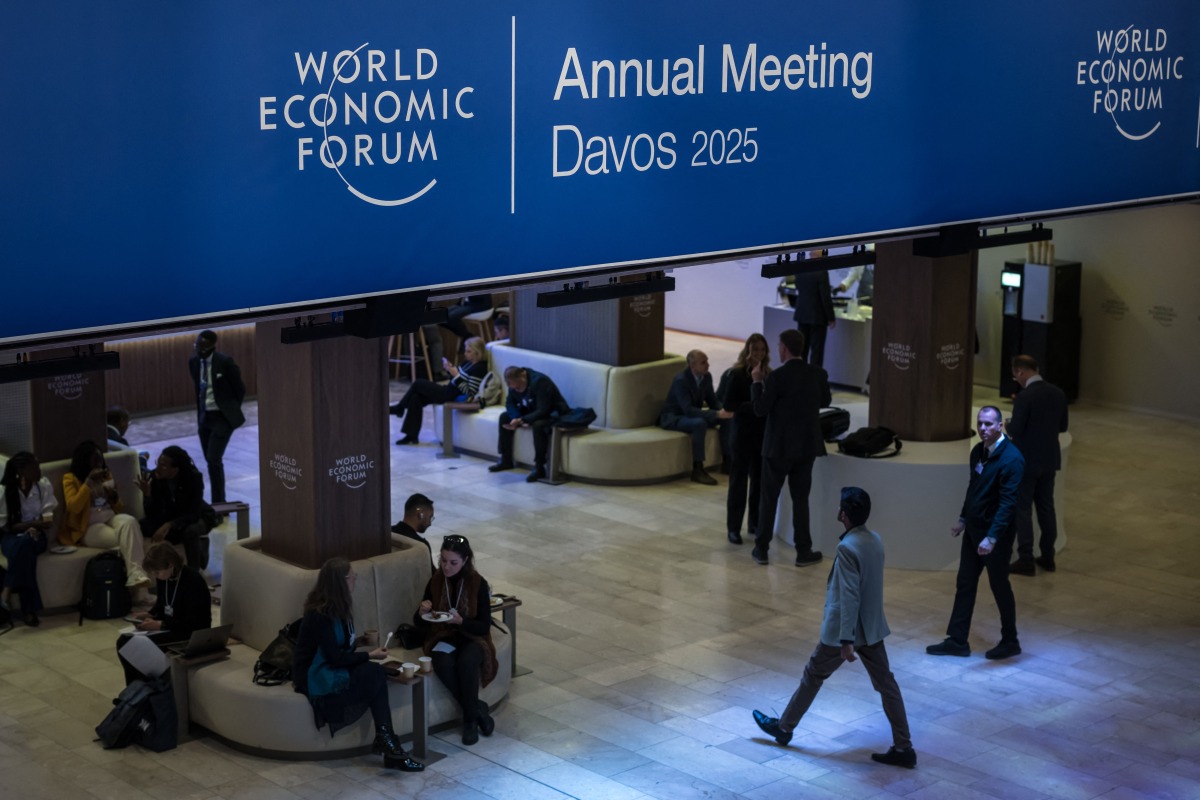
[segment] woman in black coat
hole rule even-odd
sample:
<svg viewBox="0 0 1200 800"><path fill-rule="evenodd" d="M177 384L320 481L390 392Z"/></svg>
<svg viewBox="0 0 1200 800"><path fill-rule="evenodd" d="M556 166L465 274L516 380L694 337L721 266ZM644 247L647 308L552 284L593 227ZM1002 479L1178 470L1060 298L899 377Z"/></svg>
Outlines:
<svg viewBox="0 0 1200 800"><path fill-rule="evenodd" d="M144 496L144 516L140 523L143 536L156 542L165 541L183 546L188 565L198 570L206 568L208 559L206 536L209 528L202 515L205 505L203 501L204 479L187 452L180 447L172 445L165 448L158 458L155 469L149 478L142 476L136 480Z"/></svg>
<svg viewBox="0 0 1200 800"><path fill-rule="evenodd" d="M375 752L384 754L386 767L415 772L423 770L424 765L408 757L393 729L385 672L378 662L387 657L387 649L379 647L368 652L356 650L352 606L352 595L357 576L348 560L334 557L323 564L318 574L317 584L306 600L293 665L293 679L296 690L307 696L314 711L314 720L318 729L328 724L331 736L339 730L356 722L367 709L371 712L376 729L373 747Z"/></svg>
<svg viewBox="0 0 1200 800"><path fill-rule="evenodd" d="M479 698L479 690L494 679L498 671L495 647L490 636L491 618L489 586L475 569L472 549L465 537L457 535L444 536L439 558L439 567L427 584L423 598L414 617L414 623L424 634L424 653L432 657L433 669L444 685L451 691L461 708L463 721L462 742L466 745L476 744L480 733L490 737L495 727L486 703ZM427 618L436 614L446 618L431 623Z"/></svg>
<svg viewBox="0 0 1200 800"><path fill-rule="evenodd" d="M770 372L768 343L762 334L756 333L750 335L730 372L727 391L724 400L724 409L733 412L732 462L727 497L727 538L730 543L742 544L741 525L749 503L748 534L752 537L757 533L763 444L766 420L754 414L751 396L752 380L750 374L756 364L762 363L764 375ZM750 490L747 496L747 482Z"/></svg>
<svg viewBox="0 0 1200 800"><path fill-rule="evenodd" d="M143 560L143 569L157 584L156 602L148 612L135 612L129 617L140 620L134 625L135 630L148 636L160 649L169 644L188 641L194 631L210 628L212 624L210 591L204 578L195 568L184 565L183 559L173 545L165 542L157 542L150 545ZM117 643L118 656L124 668L127 685L135 679L145 679L142 674L120 656L120 649L133 634L127 633L120 636Z"/></svg>

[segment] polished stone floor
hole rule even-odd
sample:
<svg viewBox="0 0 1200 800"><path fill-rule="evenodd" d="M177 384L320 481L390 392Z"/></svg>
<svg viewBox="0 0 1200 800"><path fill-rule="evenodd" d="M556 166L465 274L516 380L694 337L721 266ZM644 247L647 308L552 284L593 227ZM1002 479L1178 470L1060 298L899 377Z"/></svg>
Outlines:
<svg viewBox="0 0 1200 800"><path fill-rule="evenodd" d="M383 771L374 757L294 764L246 756L204 737L166 753L101 749L91 738L123 681L112 649L118 622L84 622L67 613L45 617L41 629L17 628L0 639L0 796L7 798L253 798L670 798L1062 798L1200 798L1200 462L1200 428L1192 424L1078 404L1071 409L1074 438L1069 477L1062 484L1070 542L1055 573L1014 579L1024 654L1007 662L987 662L980 654L998 639L998 620L987 588L981 588L969 659L927 657L923 647L942 638L953 589L953 573L888 571L886 592L892 664L907 704L920 766L913 772L874 765L868 755L890 744L886 721L860 663L847 665L829 680L787 750L762 736L751 721L751 708L782 711L819 632L826 568L796 570L786 558L766 568L753 565L747 548L727 545L723 528L725 490L683 482L637 488L526 484L523 473L488 474L483 460L436 460L434 443L392 449L393 509L418 490L436 499L434 535L455 532L471 537L481 570L497 590L521 596L520 661L534 671L513 681L510 697L498 708L496 735L464 749L453 730L439 735L434 748L449 755L419 776ZM228 454L229 496L258 505L256 424L236 432ZM198 451L190 413L135 420L130 440L155 453L170 442ZM730 362L737 343L705 340L715 371ZM893 509L871 519L885 540ZM694 339L671 334L667 346L679 353ZM946 508L947 528L958 509Z"/></svg>

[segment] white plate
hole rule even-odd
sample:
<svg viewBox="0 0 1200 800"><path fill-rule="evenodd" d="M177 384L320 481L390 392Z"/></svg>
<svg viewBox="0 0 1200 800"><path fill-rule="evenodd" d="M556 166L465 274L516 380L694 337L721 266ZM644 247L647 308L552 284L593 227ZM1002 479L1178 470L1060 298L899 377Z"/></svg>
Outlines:
<svg viewBox="0 0 1200 800"><path fill-rule="evenodd" d="M491 606L497 606L503 603L505 598L497 596L492 596L490 599Z"/></svg>
<svg viewBox="0 0 1200 800"><path fill-rule="evenodd" d="M443 623L448 621L453 618L453 615L448 612L429 612L421 615L421 618L426 621L436 623Z"/></svg>
<svg viewBox="0 0 1200 800"><path fill-rule="evenodd" d="M60 545L48 548L48 552L52 554L67 554L76 552L78 548L74 546L65 546Z"/></svg>

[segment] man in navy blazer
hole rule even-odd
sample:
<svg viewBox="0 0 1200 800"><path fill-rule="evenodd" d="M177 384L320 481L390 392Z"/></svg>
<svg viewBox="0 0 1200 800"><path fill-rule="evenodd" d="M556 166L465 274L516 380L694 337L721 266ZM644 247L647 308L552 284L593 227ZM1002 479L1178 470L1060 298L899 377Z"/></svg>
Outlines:
<svg viewBox="0 0 1200 800"><path fill-rule="evenodd" d="M195 355L189 359L189 371L195 387L198 417L198 433L208 471L212 504L225 502L225 482L223 456L233 431L246 422L241 407L245 393L245 387L238 366L230 356L216 351L217 334L209 329L198 334L195 344Z"/></svg>
<svg viewBox="0 0 1200 800"><path fill-rule="evenodd" d="M873 761L913 769L918 761L912 744L902 695L892 672L883 639L890 633L883 607L884 546L879 535L866 527L871 505L869 494L857 487L846 487L842 489L837 519L845 527L829 574L820 639L804 670L803 677L781 717L776 720L755 709L753 717L760 728L785 746L791 741L793 732L826 680L845 662L852 662L861 657L872 684L881 697L883 709L892 729L893 744L888 752L872 754Z"/></svg>
<svg viewBox="0 0 1200 800"><path fill-rule="evenodd" d="M687 367L673 379L664 408L660 413L659 424L662 428L686 433L690 436L693 461L691 481L707 485L716 485L717 481L704 470L705 442L708 428L714 427L733 416L732 412L724 410L715 393L706 354L699 350L692 350L687 355Z"/></svg>
<svg viewBox="0 0 1200 800"><path fill-rule="evenodd" d="M1068 430L1068 404L1065 392L1041 378L1037 360L1028 355L1018 355L1011 361L1012 375L1022 388L1015 398L1012 416L1007 425L1007 433L1024 457L1025 468L1017 502L1017 560L1010 567L1011 574L1036 576L1035 564L1052 573L1055 569L1055 546L1057 530L1054 496L1055 473L1062 467L1059 434ZM1033 508L1035 504L1041 535L1039 541L1040 556L1035 560L1033 554Z"/></svg>
<svg viewBox="0 0 1200 800"><path fill-rule="evenodd" d="M812 550L808 501L815 457L827 455L819 419L820 409L831 404L831 395L826 370L803 361L804 336L796 329L781 332L779 339L780 366L764 378L760 363L751 371L751 396L755 415L767 418L764 438L759 521L752 557L760 566L768 564L768 549L773 536L778 501L784 482L788 484L792 504L794 541L797 551L796 566L807 566L820 562L822 553Z"/></svg>
<svg viewBox="0 0 1200 800"><path fill-rule="evenodd" d="M1001 619L1001 641L984 655L991 660L1007 658L1021 653L1016 626L1015 600L1009 579L1009 563L1014 539L1017 497L1024 470L1024 460L1019 450L1003 433L1003 419L1000 410L993 406L985 406L979 410L977 421L980 442L971 450L969 483L959 519L951 528L951 534L956 537L963 534L955 598L945 641L926 647L927 654L939 656L970 656L968 638L981 571L987 570L989 582Z"/></svg>
<svg viewBox="0 0 1200 800"><path fill-rule="evenodd" d="M571 410L557 386L548 376L525 367L508 366L503 374L507 387L506 411L502 413L499 422L499 461L488 468L491 473L513 469L515 465L513 453L515 431L521 428L531 428L535 452L535 465L525 481L532 483L547 477L546 466L554 421Z"/></svg>

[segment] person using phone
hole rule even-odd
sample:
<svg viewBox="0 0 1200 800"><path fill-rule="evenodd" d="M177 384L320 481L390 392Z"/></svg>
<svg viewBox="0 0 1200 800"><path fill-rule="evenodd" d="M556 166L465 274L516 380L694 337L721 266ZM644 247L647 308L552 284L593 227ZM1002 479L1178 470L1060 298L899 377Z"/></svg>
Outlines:
<svg viewBox="0 0 1200 800"><path fill-rule="evenodd" d="M133 516L123 513L123 506L99 445L89 439L75 447L68 472L62 477L65 508L59 533L59 542L64 545L79 545L119 551L125 563L127 577L126 586L135 591L134 605L150 605L145 590L151 583L141 565L144 554L143 536L138 522Z"/></svg>
<svg viewBox="0 0 1200 800"><path fill-rule="evenodd" d="M8 561L0 594L0 624L7 624L11 616L10 604L13 592L19 593L21 610L25 624L35 627L41 623L37 614L43 607L36 574L37 558L47 549L47 533L52 526L53 512L57 504L50 481L42 475L39 462L31 452L17 452L6 464L0 484L3 488L3 498L0 504L0 550Z"/></svg>
<svg viewBox="0 0 1200 800"><path fill-rule="evenodd" d="M385 767L413 772L422 771L425 766L408 756L393 728L386 675L379 662L387 657L387 649L380 647L368 651L356 650L353 614L353 595L357 575L348 559L336 557L325 562L318 572L316 584L305 600L304 611L294 657L292 673L296 691L305 695L312 706L317 729L328 726L332 737L340 729L355 724L364 712L370 711L376 732L372 747L374 752L383 754Z"/></svg>
<svg viewBox="0 0 1200 800"><path fill-rule="evenodd" d="M478 395L480 384L487 372L487 355L483 340L477 336L466 340L464 354L465 363L459 368L446 359L442 358L442 367L451 377L450 383L442 384L423 379L417 379L399 402L389 408L391 414L405 417L401 429L405 436L395 442L399 445L417 444L423 421L423 409L426 405L458 401L465 402Z"/></svg>

